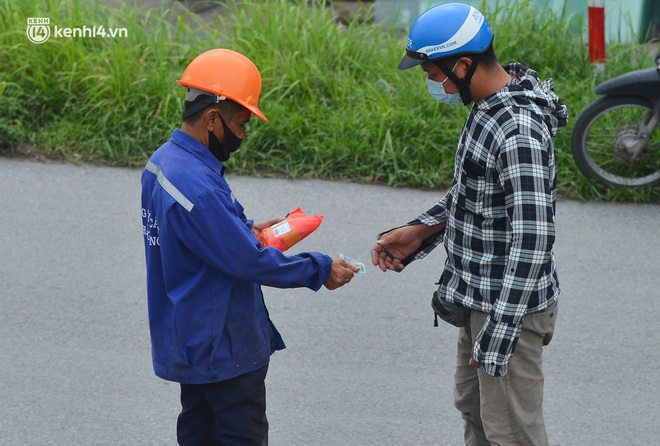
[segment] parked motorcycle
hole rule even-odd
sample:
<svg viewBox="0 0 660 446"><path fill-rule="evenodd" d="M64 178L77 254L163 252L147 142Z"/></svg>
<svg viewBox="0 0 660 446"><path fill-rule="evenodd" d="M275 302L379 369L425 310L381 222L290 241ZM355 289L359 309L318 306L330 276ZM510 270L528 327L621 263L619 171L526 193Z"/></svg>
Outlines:
<svg viewBox="0 0 660 446"><path fill-rule="evenodd" d="M658 130L660 119L660 51L656 57L656 67L633 71L606 81L596 87L595 94L603 95L588 105L577 118L572 133L572 152L578 168L589 178L610 186L660 186L660 134Z"/></svg>

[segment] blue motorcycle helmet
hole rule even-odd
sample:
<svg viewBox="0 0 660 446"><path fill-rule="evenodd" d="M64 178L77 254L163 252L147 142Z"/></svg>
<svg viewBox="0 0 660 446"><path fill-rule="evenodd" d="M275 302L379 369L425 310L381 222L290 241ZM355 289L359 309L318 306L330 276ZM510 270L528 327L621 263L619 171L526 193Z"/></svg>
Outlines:
<svg viewBox="0 0 660 446"><path fill-rule="evenodd" d="M470 80L478 63L479 55L487 51L492 43L494 37L490 25L481 12L469 5L462 3L446 3L432 7L420 15L415 21L409 31L406 52L399 64L398 69L403 70L417 66L425 62L433 61L452 81L459 89L463 101L467 106L471 101L471 95L469 91ZM446 58L471 55L473 62L465 78L459 80L441 60Z"/></svg>

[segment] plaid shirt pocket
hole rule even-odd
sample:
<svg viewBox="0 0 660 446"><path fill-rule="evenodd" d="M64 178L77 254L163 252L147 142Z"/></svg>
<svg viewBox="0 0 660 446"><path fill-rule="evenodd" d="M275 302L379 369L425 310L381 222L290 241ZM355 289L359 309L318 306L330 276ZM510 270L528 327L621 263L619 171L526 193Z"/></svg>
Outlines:
<svg viewBox="0 0 660 446"><path fill-rule="evenodd" d="M468 158L464 162L461 170L459 182L459 187L457 199L457 205L469 212L475 214L482 214L484 207L484 195L487 183L486 176L486 169L484 165L478 162Z"/></svg>

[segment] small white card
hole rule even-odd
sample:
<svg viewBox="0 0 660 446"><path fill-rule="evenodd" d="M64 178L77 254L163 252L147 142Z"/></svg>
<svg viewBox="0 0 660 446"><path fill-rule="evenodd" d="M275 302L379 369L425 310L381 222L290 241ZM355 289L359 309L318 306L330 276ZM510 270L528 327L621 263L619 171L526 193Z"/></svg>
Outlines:
<svg viewBox="0 0 660 446"><path fill-rule="evenodd" d="M340 254L337 255L351 265L355 267L359 268L359 270L356 274L362 274L366 273L366 269L364 264L363 263L344 255L340 253Z"/></svg>

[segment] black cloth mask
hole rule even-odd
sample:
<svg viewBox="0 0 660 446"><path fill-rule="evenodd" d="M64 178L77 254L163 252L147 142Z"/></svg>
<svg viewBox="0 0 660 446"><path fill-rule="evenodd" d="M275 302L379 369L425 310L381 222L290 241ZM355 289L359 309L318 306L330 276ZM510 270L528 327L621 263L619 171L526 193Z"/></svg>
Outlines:
<svg viewBox="0 0 660 446"><path fill-rule="evenodd" d="M209 149L211 152L219 161L224 162L228 160L231 154L237 150L243 141L235 135L229 128L222 117L220 115L220 119L222 123L224 132L223 142L219 140L212 131L209 131Z"/></svg>

